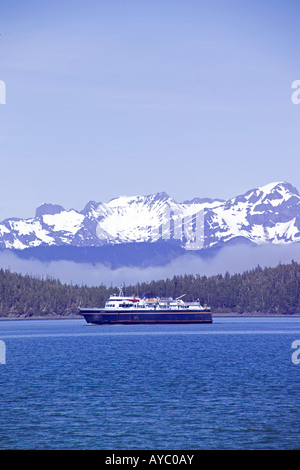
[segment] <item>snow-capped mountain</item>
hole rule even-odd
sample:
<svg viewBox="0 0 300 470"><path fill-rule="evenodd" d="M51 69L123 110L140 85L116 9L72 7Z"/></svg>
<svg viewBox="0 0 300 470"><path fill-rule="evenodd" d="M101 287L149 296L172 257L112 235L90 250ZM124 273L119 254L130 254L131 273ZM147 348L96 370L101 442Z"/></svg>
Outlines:
<svg viewBox="0 0 300 470"><path fill-rule="evenodd" d="M285 182L277 182L254 189L226 201L218 199L197 198L179 204L167 194L162 192L146 196L118 197L106 203L90 201L81 212L73 209L65 210L61 205L45 204L37 208L35 217L27 219L10 218L0 222L0 248L5 249L23 250L36 247L51 246L93 247L134 243L155 243L161 241L174 241L185 250L201 250L222 245L233 239L243 239L255 244L271 243L276 244L287 244L300 241L300 196L296 188Z"/></svg>

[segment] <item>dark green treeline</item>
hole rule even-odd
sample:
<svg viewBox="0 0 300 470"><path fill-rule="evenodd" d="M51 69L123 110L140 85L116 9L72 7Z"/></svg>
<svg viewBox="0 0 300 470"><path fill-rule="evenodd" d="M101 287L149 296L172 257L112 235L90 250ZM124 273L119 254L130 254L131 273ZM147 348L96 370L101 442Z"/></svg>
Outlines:
<svg viewBox="0 0 300 470"><path fill-rule="evenodd" d="M273 268L257 268L238 274L230 275L229 273L212 276L188 275L175 276L171 279L160 280L147 283L139 283L133 286L124 286L124 295L133 295L153 294L159 297L177 297L185 293L184 299L188 301L199 299L202 304L208 304L214 313L256 313L291 314L300 313L300 263L294 262L286 265L281 264ZM0 316L42 316L55 314L65 316L71 316L77 313L77 306L102 307L109 296L114 292L118 293L118 287L107 288L102 284L98 287L88 287L84 285L68 285L51 278L42 279L37 277L13 273L8 270L0 269Z"/></svg>

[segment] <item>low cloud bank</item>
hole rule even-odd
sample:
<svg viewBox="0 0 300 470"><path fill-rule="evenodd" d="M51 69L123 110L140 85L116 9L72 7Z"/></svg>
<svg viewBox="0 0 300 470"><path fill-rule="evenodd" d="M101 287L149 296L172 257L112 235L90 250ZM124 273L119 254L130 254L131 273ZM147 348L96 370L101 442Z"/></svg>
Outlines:
<svg viewBox="0 0 300 470"><path fill-rule="evenodd" d="M35 276L44 277L50 276L64 283L93 286L103 284L108 287L117 286L124 282L127 285L139 282L170 278L175 275L196 274L209 276L217 274L223 274L227 271L231 274L239 273L254 268L258 265L262 267L274 267L280 263L284 264L289 263L293 260L300 262L300 244L293 244L284 246L264 245L256 247L242 246L225 247L214 257L207 259L203 259L193 253L188 253L178 258L165 266L141 268L135 267L122 267L113 269L102 264L77 263L70 261L58 261L44 262L36 260L27 260L19 258L14 254L7 251L0 253L0 268L9 269L13 272Z"/></svg>

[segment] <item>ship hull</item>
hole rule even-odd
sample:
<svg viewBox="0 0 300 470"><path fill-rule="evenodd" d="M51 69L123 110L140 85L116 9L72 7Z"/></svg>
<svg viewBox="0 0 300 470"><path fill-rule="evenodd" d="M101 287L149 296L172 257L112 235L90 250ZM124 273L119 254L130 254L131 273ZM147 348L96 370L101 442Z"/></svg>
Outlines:
<svg viewBox="0 0 300 470"><path fill-rule="evenodd" d="M168 324L172 323L176 324L197 323L212 323L212 316L209 310L181 312L177 310L171 311L170 310L164 311L153 311L147 312L143 311L125 312L108 312L103 309L80 309L78 309L88 323L99 324Z"/></svg>

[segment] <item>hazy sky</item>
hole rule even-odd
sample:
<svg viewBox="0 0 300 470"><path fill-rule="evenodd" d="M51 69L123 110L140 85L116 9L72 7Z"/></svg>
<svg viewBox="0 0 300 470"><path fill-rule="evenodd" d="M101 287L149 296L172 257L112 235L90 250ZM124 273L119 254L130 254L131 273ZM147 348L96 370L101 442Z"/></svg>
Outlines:
<svg viewBox="0 0 300 470"><path fill-rule="evenodd" d="M36 207L46 201L81 210L89 200L106 201L118 195L148 194L165 190L178 202L198 196L228 198L269 182L286 180L300 189L300 106L292 103L292 82L300 79L300 0L219 0L69 0L0 0L0 79L6 83L6 104L0 104L0 156L1 160L0 217L33 217Z"/></svg>

